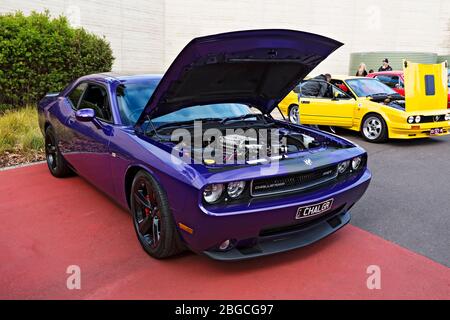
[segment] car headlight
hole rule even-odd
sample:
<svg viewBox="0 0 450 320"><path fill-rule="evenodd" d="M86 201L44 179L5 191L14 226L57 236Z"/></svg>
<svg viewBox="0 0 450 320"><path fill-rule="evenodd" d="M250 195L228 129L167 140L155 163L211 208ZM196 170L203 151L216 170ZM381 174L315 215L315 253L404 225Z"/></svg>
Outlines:
<svg viewBox="0 0 450 320"><path fill-rule="evenodd" d="M339 162L338 168L338 172L341 174L345 172L347 170L350 165L350 160L345 160L347 161L344 161L340 163Z"/></svg>
<svg viewBox="0 0 450 320"><path fill-rule="evenodd" d="M421 116L416 116L415 118L415 122L418 123L420 123L421 120Z"/></svg>
<svg viewBox="0 0 450 320"><path fill-rule="evenodd" d="M203 194L204 200L208 203L213 203L217 201L220 197L222 194L224 188L223 184L213 184L206 186L206 187L203 192Z"/></svg>
<svg viewBox="0 0 450 320"><path fill-rule="evenodd" d="M414 116L409 116L407 120L408 123L411 124L414 122L415 118Z"/></svg>
<svg viewBox="0 0 450 320"><path fill-rule="evenodd" d="M353 170L357 170L360 166L362 162L362 158L359 156L352 159L352 168Z"/></svg>
<svg viewBox="0 0 450 320"><path fill-rule="evenodd" d="M445 117L445 121L450 121L450 114L446 114Z"/></svg>
<svg viewBox="0 0 450 320"><path fill-rule="evenodd" d="M227 187L227 191L228 195L232 198L236 198L240 196L243 192L245 187L245 182L243 181L235 181L237 182L232 182L228 183Z"/></svg>

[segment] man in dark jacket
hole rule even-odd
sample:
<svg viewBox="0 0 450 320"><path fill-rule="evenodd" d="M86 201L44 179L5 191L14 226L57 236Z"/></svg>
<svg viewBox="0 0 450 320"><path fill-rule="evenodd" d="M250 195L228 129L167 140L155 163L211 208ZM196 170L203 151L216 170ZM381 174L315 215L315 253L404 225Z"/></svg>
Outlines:
<svg viewBox="0 0 450 320"><path fill-rule="evenodd" d="M388 71L392 71L392 69L387 58L386 58L382 60L382 65L378 70L378 72Z"/></svg>
<svg viewBox="0 0 450 320"><path fill-rule="evenodd" d="M328 88L329 90L329 83L331 79L331 75L329 74L322 74L320 75L315 77L307 81L302 85L301 86L301 91L300 91L302 96L319 97L325 97L329 95Z"/></svg>

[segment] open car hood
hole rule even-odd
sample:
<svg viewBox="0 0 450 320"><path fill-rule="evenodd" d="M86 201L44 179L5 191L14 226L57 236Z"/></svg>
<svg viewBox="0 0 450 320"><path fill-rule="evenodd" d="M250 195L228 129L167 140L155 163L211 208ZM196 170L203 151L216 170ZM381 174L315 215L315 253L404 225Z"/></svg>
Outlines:
<svg viewBox="0 0 450 320"><path fill-rule="evenodd" d="M404 72L405 100L406 112L414 112L436 110L442 109L446 110L448 101L447 62L445 62L438 64L421 64L408 61L404 61Z"/></svg>
<svg viewBox="0 0 450 320"><path fill-rule="evenodd" d="M148 117L155 118L189 106L231 102L248 104L257 108L264 114L270 113L285 96L309 73L322 61L343 44L342 43L319 35L299 31L275 30L255 30L226 33L196 38L189 42L172 63L149 100L136 124L138 127Z"/></svg>

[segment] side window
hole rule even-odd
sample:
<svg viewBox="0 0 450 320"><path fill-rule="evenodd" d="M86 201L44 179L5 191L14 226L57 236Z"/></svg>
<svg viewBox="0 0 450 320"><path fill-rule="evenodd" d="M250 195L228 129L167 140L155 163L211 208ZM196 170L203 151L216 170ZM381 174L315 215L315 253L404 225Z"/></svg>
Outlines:
<svg viewBox="0 0 450 320"><path fill-rule="evenodd" d="M378 75L380 76L375 76L375 78L384 84L388 85L389 81L389 77L388 76Z"/></svg>
<svg viewBox="0 0 450 320"><path fill-rule="evenodd" d="M68 96L68 98L72 105L73 109L77 109L77 106L80 99L87 86L87 84L86 83L82 83L79 85L74 89L72 91Z"/></svg>
<svg viewBox="0 0 450 320"><path fill-rule="evenodd" d="M333 90L331 85L325 81L313 79L309 79L299 84L298 89L298 94L303 97L324 99L329 99L333 98Z"/></svg>
<svg viewBox="0 0 450 320"><path fill-rule="evenodd" d="M347 85L342 81L340 80L333 79L332 78L331 83L333 86L333 96L336 97L334 92L338 92L338 97L336 98L347 99L355 98L353 94L349 89Z"/></svg>
<svg viewBox="0 0 450 320"><path fill-rule="evenodd" d="M376 79L377 79L391 88L398 88L399 82L399 78L398 76L393 76L381 75L376 77Z"/></svg>
<svg viewBox="0 0 450 320"><path fill-rule="evenodd" d="M342 99L351 99L351 97L339 88L335 86L332 86L333 97L335 98Z"/></svg>
<svg viewBox="0 0 450 320"><path fill-rule="evenodd" d="M398 76L395 76L391 77L392 88L400 88L400 78Z"/></svg>
<svg viewBox="0 0 450 320"><path fill-rule="evenodd" d="M90 108L94 110L96 115L98 118L108 122L112 122L112 115L110 106L107 92L105 88L99 85L89 84L87 90L82 99L80 103L79 109Z"/></svg>

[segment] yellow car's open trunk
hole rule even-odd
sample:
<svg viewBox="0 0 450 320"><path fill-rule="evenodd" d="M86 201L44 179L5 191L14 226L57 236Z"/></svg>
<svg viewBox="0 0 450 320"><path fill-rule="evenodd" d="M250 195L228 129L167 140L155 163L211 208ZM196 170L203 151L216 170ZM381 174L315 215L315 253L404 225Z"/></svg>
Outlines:
<svg viewBox="0 0 450 320"><path fill-rule="evenodd" d="M421 64L408 61L404 61L404 76L406 112L412 112L436 110L446 110L447 108L448 91L447 76L447 61L439 64Z"/></svg>

